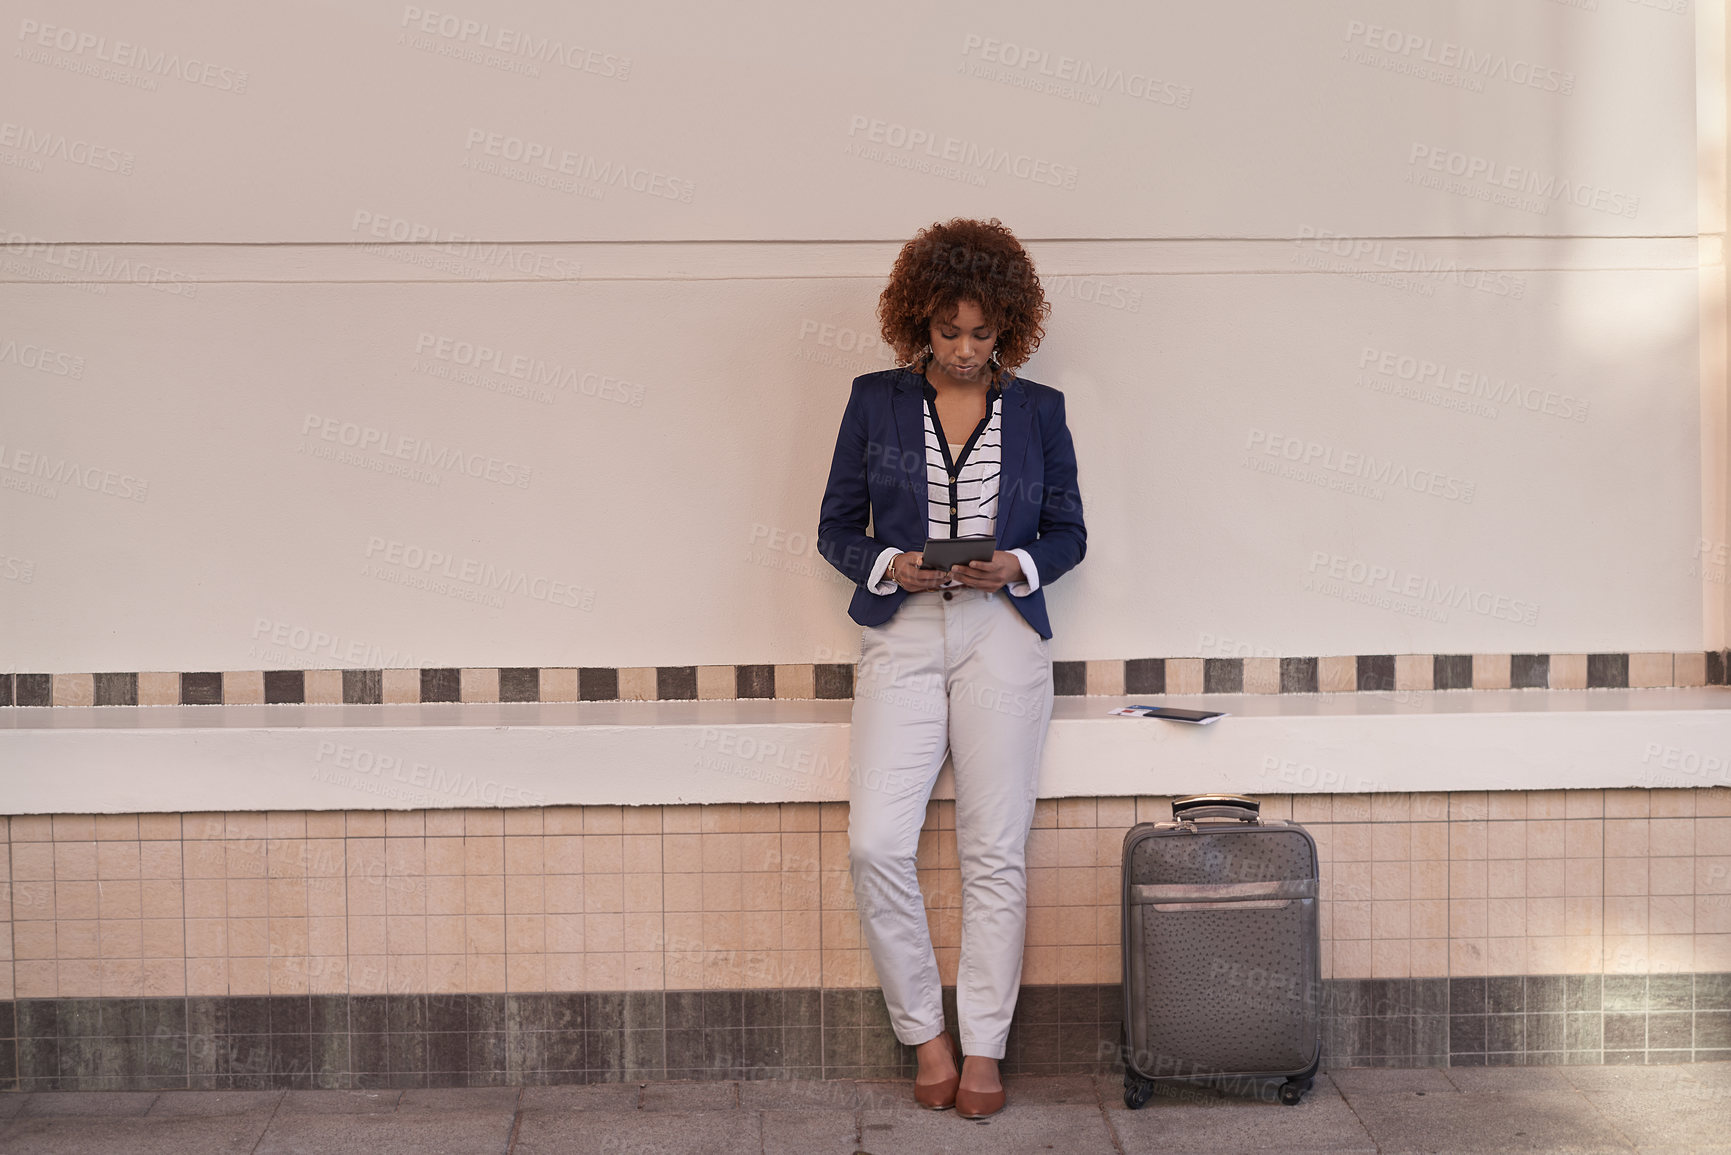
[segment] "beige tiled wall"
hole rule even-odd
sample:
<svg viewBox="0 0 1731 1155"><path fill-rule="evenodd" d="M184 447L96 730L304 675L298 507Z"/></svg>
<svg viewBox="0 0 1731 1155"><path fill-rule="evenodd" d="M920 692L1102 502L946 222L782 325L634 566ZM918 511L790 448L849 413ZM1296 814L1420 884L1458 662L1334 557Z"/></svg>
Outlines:
<svg viewBox="0 0 1731 1155"><path fill-rule="evenodd" d="M510 991L874 986L876 978L859 929L848 870L845 803L446 811L18 816L7 820L0 948L0 998L414 991ZM1321 848L1325 976L1346 978L1541 973L1731 971L1731 788L1547 792L1265 796L1264 813L1305 823ZM1119 980L1119 854L1124 833L1136 822L1169 818L1168 799L1118 797L1041 800L1029 844L1029 915L1023 980L1028 983L1109 983ZM931 803L917 858L942 976L954 983L960 936L960 883L951 802Z"/></svg>

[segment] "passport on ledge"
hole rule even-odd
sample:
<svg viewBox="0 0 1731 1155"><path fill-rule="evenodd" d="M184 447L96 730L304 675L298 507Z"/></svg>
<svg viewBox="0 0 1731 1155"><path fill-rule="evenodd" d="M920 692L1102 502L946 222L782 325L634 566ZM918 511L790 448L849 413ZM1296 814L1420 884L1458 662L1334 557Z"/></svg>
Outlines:
<svg viewBox="0 0 1731 1155"><path fill-rule="evenodd" d="M1223 717L1228 715L1224 712L1205 711L1161 706L1133 705L1112 710L1108 713L1114 715L1163 718L1170 720L1200 725L1210 724Z"/></svg>

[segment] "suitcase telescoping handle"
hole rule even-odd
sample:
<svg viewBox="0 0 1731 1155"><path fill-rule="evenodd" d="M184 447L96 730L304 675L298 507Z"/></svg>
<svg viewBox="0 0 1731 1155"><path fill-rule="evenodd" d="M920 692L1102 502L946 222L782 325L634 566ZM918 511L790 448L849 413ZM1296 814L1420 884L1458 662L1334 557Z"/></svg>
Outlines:
<svg viewBox="0 0 1731 1155"><path fill-rule="evenodd" d="M1172 804L1173 818L1180 821L1191 821L1197 819L1228 819L1252 823L1259 822L1260 801L1241 795L1222 793L1209 793L1176 798Z"/></svg>

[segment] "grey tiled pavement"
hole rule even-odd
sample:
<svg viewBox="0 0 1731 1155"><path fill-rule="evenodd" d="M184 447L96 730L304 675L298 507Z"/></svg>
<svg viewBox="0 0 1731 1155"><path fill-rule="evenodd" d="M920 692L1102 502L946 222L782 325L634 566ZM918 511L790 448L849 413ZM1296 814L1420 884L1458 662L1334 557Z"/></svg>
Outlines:
<svg viewBox="0 0 1731 1155"><path fill-rule="evenodd" d="M606 1155L872 1155L1054 1152L1066 1155L1252 1151L1383 1152L1731 1152L1731 1063L1680 1066L1476 1068L1338 1071L1323 1077L1297 1108L1191 1092L1158 1095L1139 1112L1124 1109L1119 1080L1102 1077L1010 1077L1007 1108L989 1120L976 1122L914 1106L908 1082L848 1081L667 1082L545 1087L384 1091L71 1092L0 1095L0 1152L164 1152L191 1155L208 1152L539 1155L552 1152Z"/></svg>

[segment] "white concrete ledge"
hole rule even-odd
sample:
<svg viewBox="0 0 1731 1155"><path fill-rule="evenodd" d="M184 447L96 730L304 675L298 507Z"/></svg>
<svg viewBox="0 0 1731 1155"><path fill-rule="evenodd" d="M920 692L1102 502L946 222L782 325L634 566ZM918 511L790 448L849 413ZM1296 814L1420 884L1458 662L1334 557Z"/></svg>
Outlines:
<svg viewBox="0 0 1731 1155"><path fill-rule="evenodd" d="M724 701L327 706L61 707L0 709L0 813L312 810L846 800L849 701ZM1267 793L1728 786L1731 780L1731 691L1723 687L1638 690L1421 692L1057 699L1042 769L1040 797L1162 795L1223 789ZM1207 728L1108 714L1134 700L1226 710L1233 715ZM951 770L945 765L934 794L953 798Z"/></svg>

